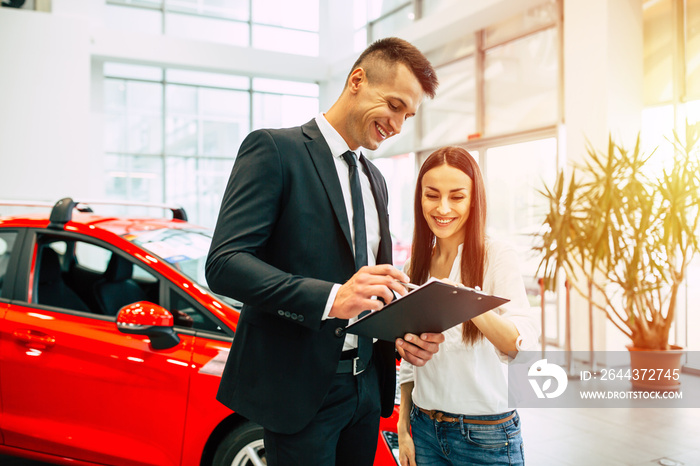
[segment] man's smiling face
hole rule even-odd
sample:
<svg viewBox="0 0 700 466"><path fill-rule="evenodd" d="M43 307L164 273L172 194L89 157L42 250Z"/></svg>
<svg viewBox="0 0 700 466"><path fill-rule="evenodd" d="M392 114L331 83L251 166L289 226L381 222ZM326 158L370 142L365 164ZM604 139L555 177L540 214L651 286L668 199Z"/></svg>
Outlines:
<svg viewBox="0 0 700 466"><path fill-rule="evenodd" d="M352 150L360 146L364 147L370 150L376 150L384 140L399 133L405 120L415 115L424 95L420 82L404 64L397 64L390 75L374 83L369 83L363 69L359 68L350 76L350 86L354 96L353 107L347 116L344 137Z"/></svg>

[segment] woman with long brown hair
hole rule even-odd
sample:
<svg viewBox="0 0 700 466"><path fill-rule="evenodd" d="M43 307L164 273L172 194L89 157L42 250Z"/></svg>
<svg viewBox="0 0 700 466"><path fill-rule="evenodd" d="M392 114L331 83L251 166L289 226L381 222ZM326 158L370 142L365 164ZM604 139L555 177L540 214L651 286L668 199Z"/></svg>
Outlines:
<svg viewBox="0 0 700 466"><path fill-rule="evenodd" d="M398 430L401 466L430 465L524 464L520 420L516 411L508 408L507 360L519 350L536 349L539 332L537 313L532 311L528 302L515 251L505 242L488 240L486 236L486 202L484 181L477 163L467 151L458 147L443 147L430 155L419 172L414 201L415 226L411 258L405 269L414 284L423 284L431 277L477 289L509 299L507 303L444 332L445 340L439 352L423 367L415 367L403 360L400 373L401 402Z"/></svg>

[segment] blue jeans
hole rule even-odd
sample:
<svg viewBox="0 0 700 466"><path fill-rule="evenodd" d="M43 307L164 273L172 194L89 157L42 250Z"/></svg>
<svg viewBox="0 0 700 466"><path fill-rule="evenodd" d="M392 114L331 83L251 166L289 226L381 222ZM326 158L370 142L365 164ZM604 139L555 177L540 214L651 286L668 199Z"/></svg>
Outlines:
<svg viewBox="0 0 700 466"><path fill-rule="evenodd" d="M524 465L523 443L519 415L514 411L515 416L508 421L498 424L477 424L469 423L469 419L495 420L507 417L512 413L481 416L462 416L445 412L447 417L460 418L459 422L437 422L414 406L411 412L411 423L412 435L415 446L416 462L417 466L460 465Z"/></svg>

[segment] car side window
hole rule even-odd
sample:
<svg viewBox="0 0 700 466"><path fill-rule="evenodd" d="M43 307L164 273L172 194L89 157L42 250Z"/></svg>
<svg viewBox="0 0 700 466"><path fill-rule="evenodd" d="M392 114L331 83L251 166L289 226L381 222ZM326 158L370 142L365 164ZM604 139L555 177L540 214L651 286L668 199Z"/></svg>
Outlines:
<svg viewBox="0 0 700 466"><path fill-rule="evenodd" d="M35 303L114 317L123 306L139 301L149 301L159 305L159 280L133 260L117 252L99 245L83 241L46 235L39 238L35 273L36 285Z"/></svg>
<svg viewBox="0 0 700 466"><path fill-rule="evenodd" d="M17 232L0 232L0 295L2 295L3 284L6 276L10 258L17 236Z"/></svg>
<svg viewBox="0 0 700 466"><path fill-rule="evenodd" d="M198 309L198 306L188 297L171 288L169 295L170 297L170 311L174 317L176 326L185 327L217 333L225 334L217 322Z"/></svg>
<svg viewBox="0 0 700 466"><path fill-rule="evenodd" d="M76 241L75 246L75 256L77 263L84 269L96 273L103 274L106 272L112 252L105 248L88 243Z"/></svg>
<svg viewBox="0 0 700 466"><path fill-rule="evenodd" d="M68 256L68 242L59 240L38 242L34 277L36 281L33 299L36 303L79 311L86 312L92 311L86 298L86 288L79 288L80 281L74 278L69 271L70 267Z"/></svg>

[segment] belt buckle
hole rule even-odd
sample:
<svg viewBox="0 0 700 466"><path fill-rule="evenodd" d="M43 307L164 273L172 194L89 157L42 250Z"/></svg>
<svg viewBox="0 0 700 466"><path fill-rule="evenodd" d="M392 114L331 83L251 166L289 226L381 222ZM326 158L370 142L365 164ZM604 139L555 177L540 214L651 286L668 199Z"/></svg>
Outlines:
<svg viewBox="0 0 700 466"><path fill-rule="evenodd" d="M353 376L356 376L362 373L366 368L359 357L356 357L352 360Z"/></svg>

